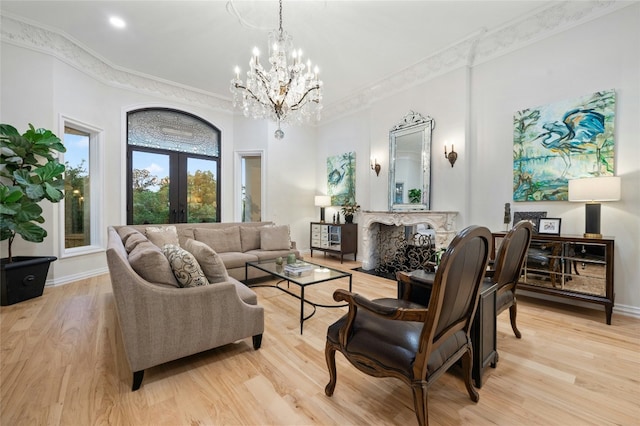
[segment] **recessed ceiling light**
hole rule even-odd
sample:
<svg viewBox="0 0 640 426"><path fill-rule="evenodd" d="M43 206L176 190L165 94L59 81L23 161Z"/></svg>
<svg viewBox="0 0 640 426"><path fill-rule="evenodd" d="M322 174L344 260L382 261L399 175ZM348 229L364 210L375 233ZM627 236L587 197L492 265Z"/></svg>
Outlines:
<svg viewBox="0 0 640 426"><path fill-rule="evenodd" d="M125 21L122 19L116 16L111 16L109 19L110 24L117 28L124 28L126 25Z"/></svg>

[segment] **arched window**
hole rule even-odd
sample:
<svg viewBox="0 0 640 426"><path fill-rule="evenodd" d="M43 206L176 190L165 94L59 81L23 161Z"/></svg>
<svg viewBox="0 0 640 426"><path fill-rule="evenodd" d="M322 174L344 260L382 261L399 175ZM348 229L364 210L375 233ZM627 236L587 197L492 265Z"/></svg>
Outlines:
<svg viewBox="0 0 640 426"><path fill-rule="evenodd" d="M220 222L220 135L220 130L211 124L191 114L172 109L153 108L130 111L127 116L127 224L198 222Z"/></svg>

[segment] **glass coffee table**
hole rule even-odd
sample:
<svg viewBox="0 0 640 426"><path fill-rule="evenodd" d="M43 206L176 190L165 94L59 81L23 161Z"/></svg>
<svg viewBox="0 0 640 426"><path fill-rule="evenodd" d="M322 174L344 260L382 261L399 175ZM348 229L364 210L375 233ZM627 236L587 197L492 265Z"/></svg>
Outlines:
<svg viewBox="0 0 640 426"><path fill-rule="evenodd" d="M297 261L295 265L299 265L299 271L290 273L285 270L286 264L286 259L284 264L277 264L275 259L258 261L246 262L245 267L245 277L248 277L248 269L252 267L268 273L281 280L274 284L262 284L258 283L252 284L247 278L244 283L249 287L269 287L276 288L300 300L300 332L302 335L304 322L315 314L317 307L334 308L347 306L347 304L334 305L330 305L315 303L305 299L305 287L329 281L345 278L349 278L349 291L352 291L352 274L306 261ZM288 289L290 284L294 284L300 287L300 295L294 293ZM304 303L312 306L313 310L309 315L304 316ZM287 289L280 285L285 282L287 283Z"/></svg>

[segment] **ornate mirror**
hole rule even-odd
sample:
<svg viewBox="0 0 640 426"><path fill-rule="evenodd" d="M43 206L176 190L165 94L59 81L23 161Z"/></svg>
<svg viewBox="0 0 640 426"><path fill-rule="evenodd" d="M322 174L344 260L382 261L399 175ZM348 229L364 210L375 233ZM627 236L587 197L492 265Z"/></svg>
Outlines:
<svg viewBox="0 0 640 426"><path fill-rule="evenodd" d="M411 111L403 119L390 130L390 154L389 191L389 211L408 210L430 210L430 160L432 131L435 125L434 120L430 117Z"/></svg>

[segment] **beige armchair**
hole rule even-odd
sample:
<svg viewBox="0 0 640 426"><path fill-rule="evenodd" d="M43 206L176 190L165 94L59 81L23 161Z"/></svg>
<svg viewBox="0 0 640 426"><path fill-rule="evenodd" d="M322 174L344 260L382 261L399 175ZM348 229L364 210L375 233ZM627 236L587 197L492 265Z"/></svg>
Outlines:
<svg viewBox="0 0 640 426"><path fill-rule="evenodd" d="M257 298L243 294L244 301L239 294L248 289L232 278L228 281L192 288L174 288L148 282L135 272L129 263L127 253L120 237L114 228L109 227L108 236L107 259L118 318L124 342L125 352L133 374L133 391L141 386L145 369L252 336L254 350L260 348L264 324L264 309L257 304Z"/></svg>

